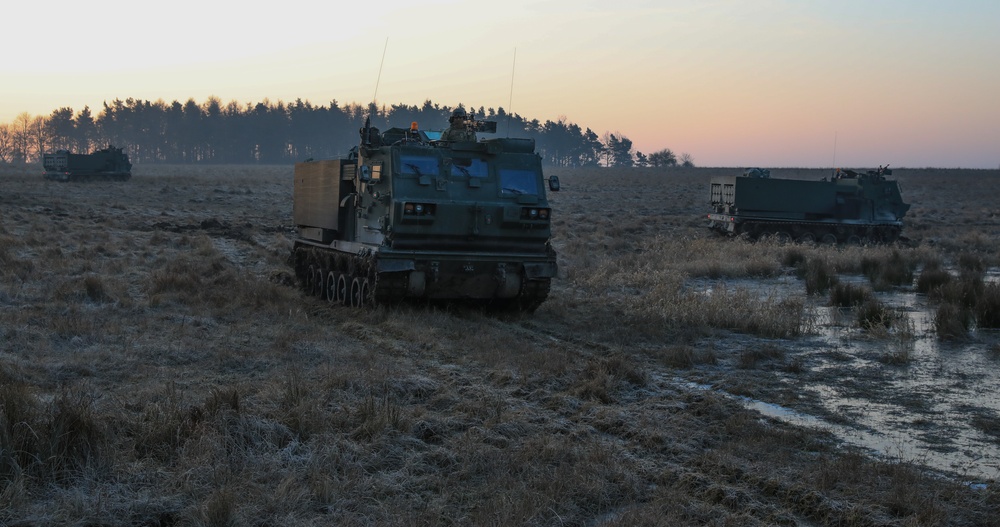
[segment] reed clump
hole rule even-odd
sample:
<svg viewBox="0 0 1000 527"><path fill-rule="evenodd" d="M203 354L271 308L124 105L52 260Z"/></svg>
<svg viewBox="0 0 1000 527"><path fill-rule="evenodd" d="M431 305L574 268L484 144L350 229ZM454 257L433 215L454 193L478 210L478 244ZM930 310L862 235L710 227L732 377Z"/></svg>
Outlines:
<svg viewBox="0 0 1000 527"><path fill-rule="evenodd" d="M674 327L700 327L724 329L775 338L785 338L802 334L806 325L805 306L799 298L782 298L776 295L760 295L745 288L729 288L721 284L709 294L688 291L682 288L663 292L666 294L651 294L644 298L626 302L628 309L652 323L669 324Z"/></svg>
<svg viewBox="0 0 1000 527"><path fill-rule="evenodd" d="M838 283L833 286L830 291L830 305L835 307L848 308L854 307L865 303L874 298L874 294L869 287L861 285L849 283Z"/></svg>
<svg viewBox="0 0 1000 527"><path fill-rule="evenodd" d="M905 256L901 251L894 249L887 254L877 254L862 257L860 263L862 272L869 280L874 290L879 291L886 291L895 286L908 286L912 284L914 275L915 262Z"/></svg>
<svg viewBox="0 0 1000 527"><path fill-rule="evenodd" d="M933 322L935 331L940 339L947 340L960 340L966 338L973 324L974 318L972 310L968 307L958 303L950 301L946 301L939 304L935 310Z"/></svg>
<svg viewBox="0 0 1000 527"><path fill-rule="evenodd" d="M934 326L939 338L946 340L963 340L973 328L995 329L1000 327L1000 284L986 283L984 278L988 265L983 257L974 252L962 252L957 258L958 278L954 277L937 262L926 265L917 280L917 291L928 295L937 305L934 317Z"/></svg>
<svg viewBox="0 0 1000 527"><path fill-rule="evenodd" d="M892 327L898 316L896 312L882 302L874 298L869 298L864 301L855 307L857 319L860 326L866 330L886 329Z"/></svg>
<svg viewBox="0 0 1000 527"><path fill-rule="evenodd" d="M833 266L826 259L820 258L810 258L802 262L798 263L796 269L797 275L804 280L807 294L809 295L824 294L839 283L839 279Z"/></svg>
<svg viewBox="0 0 1000 527"><path fill-rule="evenodd" d="M973 308L977 327L993 329L1000 328L1000 284L994 282L983 285L982 291Z"/></svg>
<svg viewBox="0 0 1000 527"><path fill-rule="evenodd" d="M716 353L709 349L701 349L685 345L676 345L664 348L653 354L663 363L669 367L679 369L687 369L695 367L699 365L712 365L717 364L718 360Z"/></svg>
<svg viewBox="0 0 1000 527"><path fill-rule="evenodd" d="M27 476L45 481L64 482L88 472L104 473L113 462L108 425L96 413L89 398L65 390L48 403L41 403L28 386L18 381L0 385L0 482Z"/></svg>
<svg viewBox="0 0 1000 527"><path fill-rule="evenodd" d="M752 369L757 367L762 362L783 359L785 356L785 351L774 345L767 344L760 346L747 348L740 352L737 362L737 366L742 369Z"/></svg>
<svg viewBox="0 0 1000 527"><path fill-rule="evenodd" d="M934 260L925 264L917 278L915 288L918 293L929 295L935 294L937 290L949 284L952 280L952 276L942 265L940 260Z"/></svg>

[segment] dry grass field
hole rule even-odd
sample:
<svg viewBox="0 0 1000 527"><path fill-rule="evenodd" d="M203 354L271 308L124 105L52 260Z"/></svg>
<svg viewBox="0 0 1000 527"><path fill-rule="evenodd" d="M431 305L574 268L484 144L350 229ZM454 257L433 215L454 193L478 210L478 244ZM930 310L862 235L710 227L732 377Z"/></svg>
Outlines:
<svg viewBox="0 0 1000 527"><path fill-rule="evenodd" d="M709 176L735 172L709 169L561 171L563 190L551 196L560 274L547 301L531 316L506 318L445 306L406 305L354 311L302 295L290 279L291 167L138 167L129 182L71 184L43 181L39 169L0 171L0 525L170 526L303 525L706 525L971 526L1000 525L1000 488L994 480L971 486L964 475L930 470L914 460L880 458L841 443L826 432L792 426L747 409L733 394L796 408L797 393L774 374L804 378L811 371L797 344L814 326L800 297L761 296L746 287L724 284L793 274L809 292L844 304L865 337L893 348L913 332L872 295L888 287L918 287L939 306L935 325L941 339L977 339L970 329L990 327L1000 310L998 287L983 276L1000 262L999 171L895 170L905 200L913 204L900 242L892 247L787 246L714 238L705 227ZM980 429L1000 440L1000 417L983 410L975 416ZM825 171L772 170L772 177L820 178ZM848 286L835 278L847 274L869 276L870 286ZM885 362L885 368L906 368L905 347ZM720 283L709 295L690 286L698 280ZM996 345L986 350L1000 367Z"/></svg>

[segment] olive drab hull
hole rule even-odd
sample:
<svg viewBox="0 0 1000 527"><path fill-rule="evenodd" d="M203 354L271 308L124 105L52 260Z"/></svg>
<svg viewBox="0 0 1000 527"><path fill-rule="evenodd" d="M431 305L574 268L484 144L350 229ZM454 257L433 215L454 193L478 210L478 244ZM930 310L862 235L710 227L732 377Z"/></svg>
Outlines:
<svg viewBox="0 0 1000 527"><path fill-rule="evenodd" d="M708 214L709 227L715 231L732 236L745 235L754 239L764 236L773 236L783 240L832 243L888 243L898 239L903 225L902 220L910 206L902 201L898 182L884 178L892 172L885 167L864 174L848 170L837 171L832 178L815 181L770 178L768 170L754 169L741 176L716 177L711 180L711 204L714 211Z"/></svg>
<svg viewBox="0 0 1000 527"><path fill-rule="evenodd" d="M124 181L130 179L132 165L122 148L109 147L97 150L90 154L75 154L65 150L60 150L50 154L43 154L44 178L56 181L73 181L106 180Z"/></svg>
<svg viewBox="0 0 1000 527"><path fill-rule="evenodd" d="M296 273L307 292L330 302L358 306L373 303L390 303L408 299L463 300L531 312L544 301L557 270L556 255L550 244L550 214L539 156L534 151L534 141L522 139L488 139L480 141L437 141L435 133L393 128L380 135L375 128L362 128L362 143L348 158L297 163L294 171L293 216L297 231L291 258ZM549 190L557 189L557 182L550 177Z"/></svg>

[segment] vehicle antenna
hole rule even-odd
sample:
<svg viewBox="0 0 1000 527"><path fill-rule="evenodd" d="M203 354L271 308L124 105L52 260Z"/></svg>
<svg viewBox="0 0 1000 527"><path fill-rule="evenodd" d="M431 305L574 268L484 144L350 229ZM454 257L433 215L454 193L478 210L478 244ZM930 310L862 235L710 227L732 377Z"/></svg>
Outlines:
<svg viewBox="0 0 1000 527"><path fill-rule="evenodd" d="M835 131L833 150L833 159L832 168L835 173L837 169L836 162L837 138L837 131Z"/></svg>
<svg viewBox="0 0 1000 527"><path fill-rule="evenodd" d="M510 137L510 124L512 112L512 101L514 82L514 72L516 64L516 48L515 46L512 66L511 83L510 96L508 108L507 137Z"/></svg>
<svg viewBox="0 0 1000 527"><path fill-rule="evenodd" d="M383 65L388 43L388 36L385 43L381 60L375 88L375 91L373 95L372 107L374 108L377 97L377 92L380 81Z"/></svg>

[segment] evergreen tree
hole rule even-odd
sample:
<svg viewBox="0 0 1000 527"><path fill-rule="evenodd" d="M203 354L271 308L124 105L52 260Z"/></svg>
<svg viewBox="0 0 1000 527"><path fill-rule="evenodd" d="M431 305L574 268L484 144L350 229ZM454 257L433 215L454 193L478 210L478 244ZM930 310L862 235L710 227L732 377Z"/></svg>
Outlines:
<svg viewBox="0 0 1000 527"><path fill-rule="evenodd" d="M97 129L96 123L89 106L85 106L77 115L75 121L74 146L76 151L81 153L90 152L92 144L96 141Z"/></svg>
<svg viewBox="0 0 1000 527"><path fill-rule="evenodd" d="M408 127L414 120L422 130L444 129L454 107L435 103L428 99L421 105L338 104L336 99L321 107L300 99L290 104L265 100L255 103L222 102L218 97L212 96L200 104L195 100L164 102L132 99L105 101L99 114L94 117L86 106L74 118L72 108L58 108L48 118L21 116L6 128L4 159L29 159L49 148L85 153L111 144L125 148L134 162L193 163L287 163L301 160L344 157L358 142L358 132L368 117L372 125L384 131L390 127ZM474 111L477 120L488 119L497 122L497 136L532 138L544 164L561 167L598 166L627 166L664 163L657 155L632 154L632 141L618 132L600 137L590 128L584 129L562 117L555 121L523 118L502 108L458 104Z"/></svg>
<svg viewBox="0 0 1000 527"><path fill-rule="evenodd" d="M672 167L677 165L677 159L674 153L668 147L648 155L648 160L653 167Z"/></svg>
<svg viewBox="0 0 1000 527"><path fill-rule="evenodd" d="M54 111L45 122L45 128L48 139L48 145L51 150L71 150L73 147L75 132L75 128L73 118L73 110L69 107L63 107Z"/></svg>

